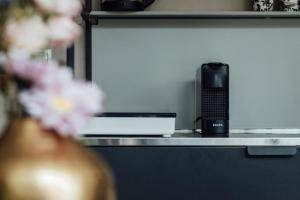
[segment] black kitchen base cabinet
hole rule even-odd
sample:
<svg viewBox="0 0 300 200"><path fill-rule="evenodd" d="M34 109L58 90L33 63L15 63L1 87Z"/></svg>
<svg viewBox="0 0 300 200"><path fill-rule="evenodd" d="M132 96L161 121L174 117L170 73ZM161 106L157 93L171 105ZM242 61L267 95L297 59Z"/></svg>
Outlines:
<svg viewBox="0 0 300 200"><path fill-rule="evenodd" d="M98 155L102 155L110 165L113 171L115 176L119 200L300 200L300 155L288 156L284 155L278 156L274 155L268 156L250 156L247 152L247 147L158 147L91 147Z"/></svg>

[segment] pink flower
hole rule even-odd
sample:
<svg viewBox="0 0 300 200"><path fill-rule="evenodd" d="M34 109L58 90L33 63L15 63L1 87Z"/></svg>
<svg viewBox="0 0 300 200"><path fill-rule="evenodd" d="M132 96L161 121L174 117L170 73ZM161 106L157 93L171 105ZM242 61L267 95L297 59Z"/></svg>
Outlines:
<svg viewBox="0 0 300 200"><path fill-rule="evenodd" d="M82 8L82 6L80 0L33 0L39 8L46 12L51 13L52 13L73 17L77 16L80 12Z"/></svg>
<svg viewBox="0 0 300 200"><path fill-rule="evenodd" d="M46 73L44 73L38 85L37 86L43 89L52 90L59 90L62 86L63 85L73 84L74 83L72 71L69 67L63 66L64 67L59 66L55 63L51 63L48 65L49 71L48 69Z"/></svg>
<svg viewBox="0 0 300 200"><path fill-rule="evenodd" d="M35 53L39 51L47 45L48 41L48 30L41 16L34 15L30 17L25 17L18 20L14 18L8 19L5 25L4 30L4 40L9 44L9 48L18 49L22 49L27 51L30 53Z"/></svg>
<svg viewBox="0 0 300 200"><path fill-rule="evenodd" d="M61 77L62 75L65 82L67 80L72 81L72 75L69 68L60 68L56 62L52 62L48 63L44 61L32 60L28 52L16 49L12 49L6 56L2 55L2 59L0 59L0 65L4 68L6 72L10 74L31 82L37 87L45 88L47 85L52 84L53 76L60 80L62 79Z"/></svg>
<svg viewBox="0 0 300 200"><path fill-rule="evenodd" d="M49 21L49 35L52 45L56 46L60 45L64 45L68 46L69 45L81 34L81 30L80 26L75 23L71 18L67 17L51 17Z"/></svg>
<svg viewBox="0 0 300 200"><path fill-rule="evenodd" d="M48 87L43 89L35 87L29 90L21 92L19 96L20 103L24 106L27 112L32 116L40 120L44 127L54 129L63 135L63 136L76 135L84 123L93 115L102 111L102 107L103 95L96 85L89 83L78 82L67 80L64 83L63 79L56 82L57 78L56 74L54 74L52 84L49 84ZM64 78L63 74L60 78Z"/></svg>

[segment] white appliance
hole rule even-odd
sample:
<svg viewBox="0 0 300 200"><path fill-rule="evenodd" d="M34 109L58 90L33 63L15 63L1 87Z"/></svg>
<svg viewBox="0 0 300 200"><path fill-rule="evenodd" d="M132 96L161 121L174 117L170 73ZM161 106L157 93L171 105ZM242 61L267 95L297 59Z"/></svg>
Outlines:
<svg viewBox="0 0 300 200"><path fill-rule="evenodd" d="M106 113L98 117L94 117L87 126L83 128L80 132L83 135L133 135L137 136L138 135L142 136L147 135L162 135L168 137L175 133L175 129L176 113Z"/></svg>

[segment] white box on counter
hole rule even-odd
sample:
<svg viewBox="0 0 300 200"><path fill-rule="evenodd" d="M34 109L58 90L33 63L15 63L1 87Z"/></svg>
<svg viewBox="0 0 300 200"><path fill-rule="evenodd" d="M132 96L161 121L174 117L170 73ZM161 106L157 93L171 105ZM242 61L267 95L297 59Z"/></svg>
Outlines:
<svg viewBox="0 0 300 200"><path fill-rule="evenodd" d="M94 118L79 132L83 135L136 135L159 135L170 136L175 133L175 129L176 113L105 113L100 116Z"/></svg>

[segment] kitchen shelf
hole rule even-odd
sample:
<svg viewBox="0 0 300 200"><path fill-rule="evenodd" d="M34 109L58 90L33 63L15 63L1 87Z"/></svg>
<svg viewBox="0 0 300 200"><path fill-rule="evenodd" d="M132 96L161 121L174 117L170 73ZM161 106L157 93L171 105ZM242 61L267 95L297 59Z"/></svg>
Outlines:
<svg viewBox="0 0 300 200"><path fill-rule="evenodd" d="M194 146L207 146L205 147L214 146L231 146L229 147L238 146L260 146L264 147L273 146L295 147L300 145L300 134L287 134L284 130L281 134L266 134L258 133L260 134L250 133L243 134L237 133L230 133L230 137L215 137L207 138L203 137L198 133L176 133L170 137L154 137L143 135L145 136L100 136L102 135L94 136L84 136L80 139L83 144L87 146L127 146Z"/></svg>
<svg viewBox="0 0 300 200"><path fill-rule="evenodd" d="M266 12L244 11L153 11L131 12L113 12L97 11L93 11L88 14L89 20L102 19L269 19L267 18L274 19L300 19L300 12L282 12L278 11Z"/></svg>

